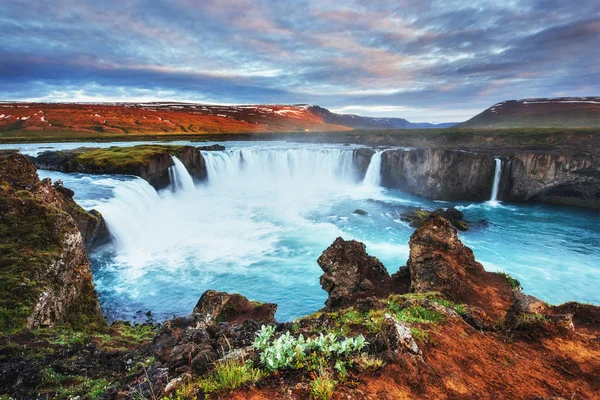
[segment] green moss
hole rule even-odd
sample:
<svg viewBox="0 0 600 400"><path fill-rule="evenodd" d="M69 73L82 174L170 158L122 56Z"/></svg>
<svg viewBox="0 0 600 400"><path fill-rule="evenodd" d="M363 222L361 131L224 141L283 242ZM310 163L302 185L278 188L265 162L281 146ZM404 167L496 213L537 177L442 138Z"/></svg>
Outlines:
<svg viewBox="0 0 600 400"><path fill-rule="evenodd" d="M505 278L513 290L520 291L522 290L522 286L520 282L515 278L514 278L507 273L505 272L495 272L496 274Z"/></svg>
<svg viewBox="0 0 600 400"><path fill-rule="evenodd" d="M425 330L418 328L412 327L414 328L410 328L411 334L413 338L420 342L425 343L430 343L430 339L429 332Z"/></svg>
<svg viewBox="0 0 600 400"><path fill-rule="evenodd" d="M156 326L146 324L132 325L121 322L117 322L110 327L110 335L100 335L94 336L94 339L99 340L101 348L106 349L124 350L141 345L152 340L156 334L157 330Z"/></svg>
<svg viewBox="0 0 600 400"><path fill-rule="evenodd" d="M444 322L445 319L443 315L437 311L431 310L421 306L410 307L404 308L396 312L396 316L399 320L410 323L425 323L438 324Z"/></svg>
<svg viewBox="0 0 600 400"><path fill-rule="evenodd" d="M156 156L166 153L173 155L178 155L183 146L145 145L125 147L112 146L108 148L85 150L78 154L75 159L76 163L94 168L106 169L109 168L114 171L131 172L139 170L139 166L148 166Z"/></svg>
<svg viewBox="0 0 600 400"><path fill-rule="evenodd" d="M72 399L79 396L91 400L102 399L107 391L111 389L112 385L105 379L90 379L82 376L66 375L58 373L51 368L47 368L43 374L42 384L38 388L40 395L45 395L57 399Z"/></svg>

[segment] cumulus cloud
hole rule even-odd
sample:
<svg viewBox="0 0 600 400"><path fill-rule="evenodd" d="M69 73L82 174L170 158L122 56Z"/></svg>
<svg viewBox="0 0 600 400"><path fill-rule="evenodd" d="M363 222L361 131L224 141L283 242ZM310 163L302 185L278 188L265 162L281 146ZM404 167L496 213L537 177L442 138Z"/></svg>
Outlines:
<svg viewBox="0 0 600 400"><path fill-rule="evenodd" d="M17 0L7 3L0 17L3 38L0 42L0 98L4 100L33 99L53 101L175 100L227 103L311 103L365 115L396 116L414 120L462 120L500 100L538 96L595 95L600 85L600 16L600 2L593 0L570 2L555 0L473 0L469 2L446 0L416 0L365 2L350 0L329 1L303 0L209 0L200 2L189 0L127 0L96 2L88 0L42 0L34 2Z"/></svg>

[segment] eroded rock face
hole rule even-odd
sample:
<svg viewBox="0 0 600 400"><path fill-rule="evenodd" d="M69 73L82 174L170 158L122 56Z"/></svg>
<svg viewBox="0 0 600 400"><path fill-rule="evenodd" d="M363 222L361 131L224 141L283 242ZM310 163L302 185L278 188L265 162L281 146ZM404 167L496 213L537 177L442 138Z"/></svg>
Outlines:
<svg viewBox="0 0 600 400"><path fill-rule="evenodd" d="M317 261L324 273L320 279L321 286L330 294L325 306L332 308L338 307L351 298L354 294L363 290L369 290L382 281L389 279L389 275L384 265L377 258L367 255L365 244L352 240L346 241L339 236L329 248L324 251Z"/></svg>
<svg viewBox="0 0 600 400"><path fill-rule="evenodd" d="M4 233L1 237L4 251L0 264L3 275L3 291L0 308L7 312L1 315L2 329L10 331L25 327L32 329L52 326L58 323L70 323L73 327L88 328L106 328L92 281L91 269L84 246L84 237L79 229L86 228L84 233L87 240L93 240L94 233L87 229L100 220L98 216L90 215L73 201L71 191L51 183L49 179L39 181L35 168L25 156L14 152L0 152L0 227Z"/></svg>
<svg viewBox="0 0 600 400"><path fill-rule="evenodd" d="M576 157L567 155L526 153L517 153L512 157L508 166L503 172L508 175L508 183L502 198L508 201L525 201L536 200L546 202L600 208L600 160L589 156Z"/></svg>
<svg viewBox="0 0 600 400"><path fill-rule="evenodd" d="M492 189L495 166L494 158L489 155L480 155L443 149L425 148L410 150L389 150L383 152L381 171L383 186L397 188L417 195L436 200L488 200Z"/></svg>

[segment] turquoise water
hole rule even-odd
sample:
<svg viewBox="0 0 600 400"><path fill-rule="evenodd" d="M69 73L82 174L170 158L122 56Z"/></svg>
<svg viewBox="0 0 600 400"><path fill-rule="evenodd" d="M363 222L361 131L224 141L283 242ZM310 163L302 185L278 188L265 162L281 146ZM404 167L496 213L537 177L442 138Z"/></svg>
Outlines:
<svg viewBox="0 0 600 400"><path fill-rule="evenodd" d="M209 181L187 189L155 191L140 178L105 175L65 174L40 170L40 176L61 180L76 192L75 199L85 208L98 208L104 215L116 240L90 255L96 284L103 308L109 317L131 319L139 311L151 311L157 320L190 313L203 291L210 289L241 293L252 299L278 303L278 320L288 320L316 311L322 307L326 297L318 282L321 271L315 260L338 236L363 241L369 253L380 258L391 274L407 262L409 237L414 230L400 220L400 213L415 206L432 208L456 206L464 212L471 229L460 234L461 240L474 250L476 258L490 271L506 271L521 281L526 292L554 304L572 300L600 304L600 218L597 210L535 204L465 203L432 202L394 190L379 188L372 172L368 181L361 181L351 162L352 146L312 145L276 142L262 143L228 142L226 152L205 153L209 168ZM45 147L74 148L84 144L9 145L31 155ZM358 208L368 211L366 216L352 214Z"/></svg>

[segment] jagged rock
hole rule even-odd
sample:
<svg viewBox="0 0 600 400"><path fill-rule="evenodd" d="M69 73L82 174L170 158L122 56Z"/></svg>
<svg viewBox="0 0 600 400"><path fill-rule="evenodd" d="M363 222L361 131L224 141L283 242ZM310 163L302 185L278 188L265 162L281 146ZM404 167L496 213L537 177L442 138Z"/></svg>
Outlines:
<svg viewBox="0 0 600 400"><path fill-rule="evenodd" d="M364 215L368 215L368 212L365 211L361 209L356 209L353 213L353 214Z"/></svg>
<svg viewBox="0 0 600 400"><path fill-rule="evenodd" d="M169 370L179 374L190 372L201 374L212 368L213 362L231 348L236 349L246 347L252 344L261 324L268 324L275 323L274 315L276 310L276 304L252 302L238 294L231 294L209 290L202 295L192 314L185 317L181 317L165 322L153 340L152 345L153 351L157 358L165 363Z"/></svg>
<svg viewBox="0 0 600 400"><path fill-rule="evenodd" d="M84 246L84 237L91 237L87 229L98 221L98 217L89 214L73 201L71 191L51 183L50 178L39 181L36 170L28 158L15 152L0 152L0 225L4 234L0 240L4 253L0 260L0 266L6 279L3 283L3 292L0 301L0 309L5 310L0 316L0 330L18 330L20 326L32 329L53 326L58 323L67 323L83 329L106 329L106 324L101 314L96 292L93 285L90 266Z"/></svg>
<svg viewBox="0 0 600 400"><path fill-rule="evenodd" d="M491 314L497 317L502 317L513 304L513 292L505 278L492 273L486 272L481 264L475 260L472 250L462 244L458 237L456 230L451 226L450 222L436 214L428 219L414 232L409 241L410 253L407 265L410 270L411 284L410 291L415 292L440 292L447 298L458 303L466 303L483 309L487 314Z"/></svg>
<svg viewBox="0 0 600 400"><path fill-rule="evenodd" d="M275 323L274 316L277 308L277 304L253 302L241 295L209 290L203 294L195 307L193 312L200 315L203 321L208 324L216 322L242 322L247 319L251 319L258 322L267 323Z"/></svg>
<svg viewBox="0 0 600 400"><path fill-rule="evenodd" d="M225 146L218 144L212 144L214 145L202 146L197 147L198 150L203 151L221 151L226 149Z"/></svg>
<svg viewBox="0 0 600 400"><path fill-rule="evenodd" d="M388 272L383 264L376 258L368 255L364 244L353 240L345 241L339 236L329 248L324 251L317 261L324 273L320 279L321 286L328 292L329 296L326 302L328 308L338 307L348 300L356 293L389 278Z"/></svg>
<svg viewBox="0 0 600 400"><path fill-rule="evenodd" d="M388 360L393 360L400 352L407 352L416 355L421 356L422 352L413 336L409 325L396 319L389 314L385 314L385 318L383 321L380 331L377 335L375 341L375 347L379 349L379 352L383 352Z"/></svg>
<svg viewBox="0 0 600 400"><path fill-rule="evenodd" d="M532 313L536 313L540 314L545 312L549 306L545 302L533 296L525 294L519 291L515 291L515 301L518 305L520 312Z"/></svg>

